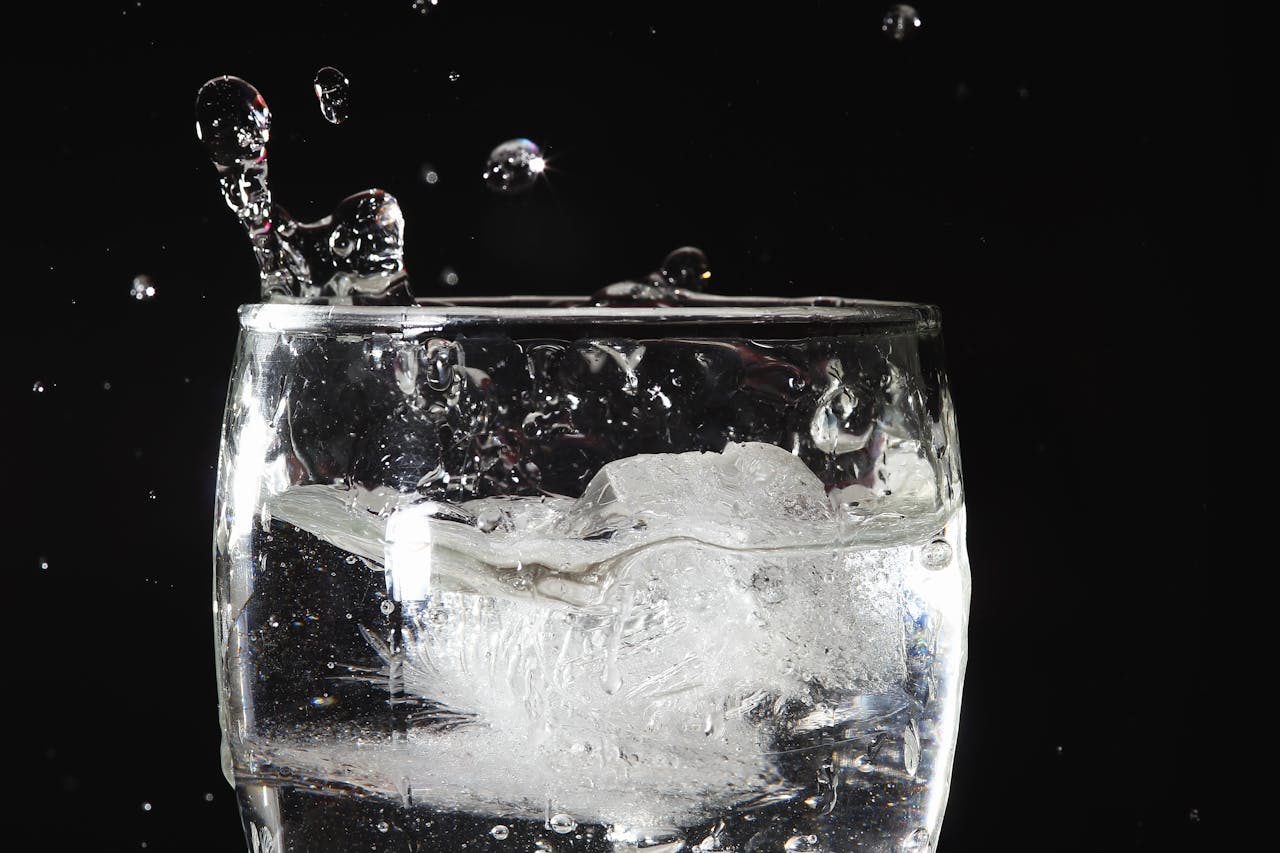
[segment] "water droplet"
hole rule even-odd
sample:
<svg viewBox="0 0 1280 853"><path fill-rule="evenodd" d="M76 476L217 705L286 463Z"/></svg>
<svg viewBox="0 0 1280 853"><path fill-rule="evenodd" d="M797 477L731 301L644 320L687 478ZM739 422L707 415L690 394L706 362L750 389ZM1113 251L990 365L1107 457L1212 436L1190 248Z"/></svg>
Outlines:
<svg viewBox="0 0 1280 853"><path fill-rule="evenodd" d="M927 828L923 827L919 827L903 838L899 846L900 851L915 853L921 853L931 850L931 843L930 834Z"/></svg>
<svg viewBox="0 0 1280 853"><path fill-rule="evenodd" d="M495 147L489 156L483 179L491 191L504 194L513 194L525 191L532 187L546 167L546 162L538 146L529 139L520 138L507 141Z"/></svg>
<svg viewBox="0 0 1280 853"><path fill-rule="evenodd" d="M507 826L499 824L492 827L489 834L496 840L506 840L509 836L509 830Z"/></svg>
<svg viewBox="0 0 1280 853"><path fill-rule="evenodd" d="M381 601L380 608L381 613L385 615L390 615L395 609L395 603L389 599Z"/></svg>
<svg viewBox="0 0 1280 853"><path fill-rule="evenodd" d="M156 294L156 289L154 283L150 277L146 275L137 275L132 281L130 293L133 298L138 301L148 301L154 298Z"/></svg>
<svg viewBox="0 0 1280 853"><path fill-rule="evenodd" d="M660 273L669 285L688 290L702 290L712 277L706 255L700 249L687 245L674 250L663 260Z"/></svg>
<svg viewBox="0 0 1280 853"><path fill-rule="evenodd" d="M204 795L204 802L214 802L214 794L210 792L206 792Z"/></svg>
<svg viewBox="0 0 1280 853"><path fill-rule="evenodd" d="M457 82L461 79L461 74L455 70L448 73L448 78L450 82Z"/></svg>
<svg viewBox="0 0 1280 853"><path fill-rule="evenodd" d="M198 92L196 108L197 114L196 132L199 139L204 142L214 163L221 168L231 169L237 166L257 162L265 158L271 123L270 111L258 90L243 80L228 75L207 81Z"/></svg>
<svg viewBox="0 0 1280 853"><path fill-rule="evenodd" d="M790 853L815 853L821 849L816 835L796 835L787 839L784 844L784 849Z"/></svg>
<svg viewBox="0 0 1280 853"><path fill-rule="evenodd" d="M547 828L559 834L567 834L573 831L577 827L577 823L569 814L560 813L551 817L547 822Z"/></svg>
<svg viewBox="0 0 1280 853"><path fill-rule="evenodd" d="M916 10L912 5L898 4L891 7L882 18L881 28L884 33L896 42L901 42L909 37L922 26L922 22Z"/></svg>
<svg viewBox="0 0 1280 853"><path fill-rule="evenodd" d="M380 833L384 833L388 832L390 828L390 824L387 821L383 820L376 823L376 828Z"/></svg>
<svg viewBox="0 0 1280 853"><path fill-rule="evenodd" d="M105 392L111 390L112 386L111 381L102 381L102 388Z"/></svg>
<svg viewBox="0 0 1280 853"><path fill-rule="evenodd" d="M457 285L459 281L459 277L456 271L450 267L445 267L441 272L440 277L441 283L447 286L452 287Z"/></svg>
<svg viewBox="0 0 1280 853"><path fill-rule="evenodd" d="M431 9L438 5L439 0L413 0L411 7L412 10L422 15L427 15Z"/></svg>
<svg viewBox="0 0 1280 853"><path fill-rule="evenodd" d="M336 663L333 661L329 661L326 665L328 669L333 669L336 667Z"/></svg>
<svg viewBox="0 0 1280 853"><path fill-rule="evenodd" d="M936 539L921 548L921 561L924 566L930 569L936 570L944 568L950 564L953 554L953 550L949 543L942 539Z"/></svg>
<svg viewBox="0 0 1280 853"><path fill-rule="evenodd" d="M854 759L853 764L854 769L861 773L869 773L873 771L874 767L873 761L869 755L865 754L860 754Z"/></svg>
<svg viewBox="0 0 1280 853"><path fill-rule="evenodd" d="M45 393L46 387L42 380L36 380L33 384L32 389L33 393Z"/></svg>
<svg viewBox="0 0 1280 853"><path fill-rule="evenodd" d="M152 810L152 804L149 802L142 802L142 810L149 812Z"/></svg>
<svg viewBox="0 0 1280 853"><path fill-rule="evenodd" d="M323 117L332 124L340 124L348 118L349 114L350 82L342 72L332 66L325 66L316 73L314 80L314 89Z"/></svg>
<svg viewBox="0 0 1280 853"><path fill-rule="evenodd" d="M423 182L429 185L436 185L439 181L440 177L433 164L429 163L424 163L421 168L421 175Z"/></svg>
<svg viewBox="0 0 1280 853"><path fill-rule="evenodd" d="M42 571L48 570L49 566L47 559L42 557L39 561L39 566Z"/></svg>

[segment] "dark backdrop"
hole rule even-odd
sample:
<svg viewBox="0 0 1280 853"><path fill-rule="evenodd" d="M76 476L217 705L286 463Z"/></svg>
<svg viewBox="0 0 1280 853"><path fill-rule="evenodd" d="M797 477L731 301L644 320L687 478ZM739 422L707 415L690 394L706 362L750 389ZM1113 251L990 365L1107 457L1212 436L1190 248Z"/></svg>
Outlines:
<svg viewBox="0 0 1280 853"><path fill-rule="evenodd" d="M257 298L254 261L193 132L193 96L204 79L228 72L255 82L274 109L270 175L279 200L302 218L318 218L349 192L376 185L397 195L407 216L408 266L419 292L435 292L441 267L457 269L460 293L582 292L651 270L670 248L692 242L708 251L719 292L817 293L936 302L943 311L968 490L973 587L971 653L944 850L1208 850L1228 820L1214 805L1204 636L1206 519L1214 465L1212 399L1204 394L1205 310L1232 285L1231 259L1249 225L1240 212L1275 175L1265 142L1240 124L1252 55L1224 38L1247 14L1180 22L1130 5L919 3L924 27L901 45L879 32L886 3L778 3L771 6L442 2L426 17L397 2L160 8L110 3L90 15L49 3L36 23L10 30L6 51L4 255L9 262L11 367L6 373L11 480L8 697L19 714L16 767L22 801L10 831L35 833L43 849L243 850L232 795L219 774L210 612L210 529L219 425L236 328L235 306ZM551 158L549 179L522 197L492 196L478 177L488 149L515 135L534 138ZM310 87L316 69L335 64L352 80L353 116L339 128L323 122ZM135 275L151 275L158 296L140 303L128 293ZM433 187L420 180L426 162L441 176Z"/></svg>

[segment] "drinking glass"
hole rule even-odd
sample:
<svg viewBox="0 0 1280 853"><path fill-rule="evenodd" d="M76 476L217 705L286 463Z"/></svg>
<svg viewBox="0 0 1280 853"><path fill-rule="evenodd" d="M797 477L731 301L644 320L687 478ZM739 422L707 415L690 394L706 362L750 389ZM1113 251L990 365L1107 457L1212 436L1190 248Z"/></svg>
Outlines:
<svg viewBox="0 0 1280 853"><path fill-rule="evenodd" d="M935 307L838 299L731 299L705 296L684 307L596 307L573 297L420 302L407 308L268 304L243 306L222 438L216 500L214 613L224 770L236 793L251 851L775 851L930 850L938 842L959 715L969 593L959 455Z"/></svg>

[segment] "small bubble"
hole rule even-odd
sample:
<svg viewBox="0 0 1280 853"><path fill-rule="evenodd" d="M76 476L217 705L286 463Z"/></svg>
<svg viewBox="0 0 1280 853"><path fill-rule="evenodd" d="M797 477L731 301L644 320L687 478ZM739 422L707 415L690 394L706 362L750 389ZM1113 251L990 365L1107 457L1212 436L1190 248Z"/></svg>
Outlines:
<svg viewBox="0 0 1280 853"><path fill-rule="evenodd" d="M921 548L921 562L927 568L935 570L944 568L950 564L953 553L951 545L943 539L936 539Z"/></svg>
<svg viewBox="0 0 1280 853"><path fill-rule="evenodd" d="M507 826L499 824L492 827L489 834L496 840L506 840L509 836L509 830Z"/></svg>
<svg viewBox="0 0 1280 853"><path fill-rule="evenodd" d="M901 42L909 37L922 26L922 22L916 10L912 5L898 4L891 7L882 17L881 28L885 34L896 42Z"/></svg>
<svg viewBox="0 0 1280 853"><path fill-rule="evenodd" d="M358 562L358 558L354 555L350 555L345 558L346 564L350 565L354 565Z"/></svg>
<svg viewBox="0 0 1280 853"><path fill-rule="evenodd" d="M32 389L33 393L44 393L46 389L45 384L40 380L36 380L33 384Z"/></svg>
<svg viewBox="0 0 1280 853"><path fill-rule="evenodd" d="M919 827L903 838L899 846L899 850L906 852L917 853L917 851L929 851L931 847L930 833L926 827Z"/></svg>
<svg viewBox="0 0 1280 853"><path fill-rule="evenodd" d="M452 287L457 285L459 281L458 273L452 267L446 267L442 269L440 276L441 283L447 286Z"/></svg>
<svg viewBox="0 0 1280 853"><path fill-rule="evenodd" d="M386 833L390 830L390 825L387 821L383 820L384 821L379 821L376 825L377 830L381 833Z"/></svg>
<svg viewBox="0 0 1280 853"><path fill-rule="evenodd" d="M432 163L424 163L421 168L421 175L423 182L429 185L434 185L439 182L440 176Z"/></svg>
<svg viewBox="0 0 1280 853"><path fill-rule="evenodd" d="M380 605L380 611L385 615L391 615L395 609L395 603L389 599L384 599Z"/></svg>
<svg viewBox="0 0 1280 853"><path fill-rule="evenodd" d="M427 15L431 9L438 5L439 0L413 0L411 7L412 10L422 15Z"/></svg>
<svg viewBox="0 0 1280 853"><path fill-rule="evenodd" d="M784 845L784 850L790 853L814 853L820 849L816 835L796 835L787 839Z"/></svg>
<svg viewBox="0 0 1280 853"><path fill-rule="evenodd" d="M138 301L148 301L152 299L156 296L156 288L152 279L146 275L138 275L133 278L130 293L133 298Z"/></svg>
<svg viewBox="0 0 1280 853"><path fill-rule="evenodd" d="M1055 747L1055 751L1057 755L1062 755L1064 750L1062 745L1059 745Z"/></svg>
<svg viewBox="0 0 1280 853"><path fill-rule="evenodd" d="M450 82L457 82L461 79L461 74L455 70L448 73L448 78Z"/></svg>
<svg viewBox="0 0 1280 853"><path fill-rule="evenodd" d="M332 124L340 124L348 118L349 112L350 82L342 72L332 66L324 66L316 74L314 80L314 89L323 117Z"/></svg>
<svg viewBox="0 0 1280 853"><path fill-rule="evenodd" d="M41 557L39 561L39 566L42 571L47 571L49 567L49 563L46 558Z"/></svg>
<svg viewBox="0 0 1280 853"><path fill-rule="evenodd" d="M214 794L211 792L206 792L204 795L204 802L214 802Z"/></svg>
<svg viewBox="0 0 1280 853"><path fill-rule="evenodd" d="M483 178L490 190L502 194L516 194L530 189L546 167L546 162L538 146L529 139L521 138L507 141L494 148L489 156Z"/></svg>
<svg viewBox="0 0 1280 853"><path fill-rule="evenodd" d="M560 813L551 817L547 823L547 827L558 834L567 834L573 831L577 827L577 823L569 814Z"/></svg>
<svg viewBox="0 0 1280 853"><path fill-rule="evenodd" d="M105 392L111 390L112 386L110 381L103 381L102 388Z"/></svg>
<svg viewBox="0 0 1280 853"><path fill-rule="evenodd" d="M853 764L854 769L861 773L870 773L874 768L873 762L869 755L865 754L860 754L854 759Z"/></svg>
<svg viewBox="0 0 1280 853"><path fill-rule="evenodd" d="M669 285L688 290L702 290L711 278L711 273L705 253L696 247L687 246L674 249L662 262L660 273Z"/></svg>
<svg viewBox="0 0 1280 853"><path fill-rule="evenodd" d="M143 811L150 812L152 809L152 804L149 802L143 802L142 807Z"/></svg>
<svg viewBox="0 0 1280 853"><path fill-rule="evenodd" d="M334 661L328 661L326 665L328 669L334 669L336 665Z"/></svg>

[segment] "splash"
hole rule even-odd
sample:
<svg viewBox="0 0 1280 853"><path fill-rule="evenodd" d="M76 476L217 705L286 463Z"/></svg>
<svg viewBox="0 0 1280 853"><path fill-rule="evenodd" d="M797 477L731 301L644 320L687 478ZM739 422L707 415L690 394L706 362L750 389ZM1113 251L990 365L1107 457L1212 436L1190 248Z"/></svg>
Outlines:
<svg viewBox="0 0 1280 853"><path fill-rule="evenodd" d="M299 222L274 201L268 182L267 146L271 125L271 112L259 91L241 78L223 76L210 80L200 88L196 101L197 137L204 143L217 170L224 199L247 232L258 263L263 301L322 301L334 304L412 304L412 297L403 263L404 219L395 197L380 189L368 189L345 198L331 215L311 223ZM324 107L319 74L316 89Z"/></svg>
<svg viewBox="0 0 1280 853"><path fill-rule="evenodd" d="M641 281L622 281L607 286L594 293L592 305L608 307L675 306L689 303L697 293L704 290L711 278L710 266L705 253L696 247L686 246L675 249L668 254L657 271L649 274Z"/></svg>

